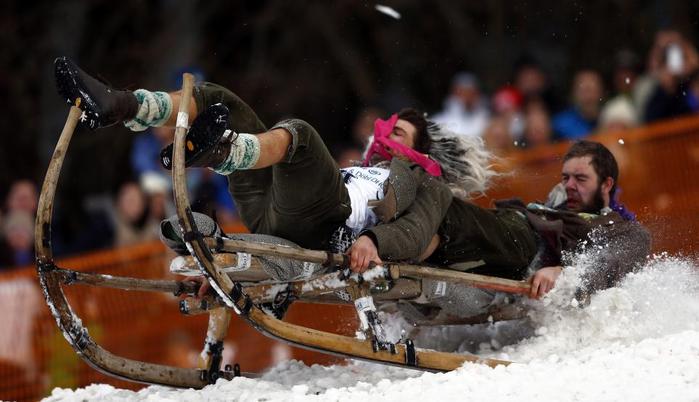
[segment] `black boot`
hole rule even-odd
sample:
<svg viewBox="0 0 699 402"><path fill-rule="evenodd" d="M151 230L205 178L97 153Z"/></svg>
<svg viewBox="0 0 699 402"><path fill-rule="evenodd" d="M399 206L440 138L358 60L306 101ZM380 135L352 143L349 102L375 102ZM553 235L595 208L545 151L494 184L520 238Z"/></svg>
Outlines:
<svg viewBox="0 0 699 402"><path fill-rule="evenodd" d="M71 60L66 57L60 57L55 60L55 77L58 92L69 104L74 105L77 98L81 98L79 107L84 113L80 120L92 129L105 127L134 118L138 112L139 104L136 98L131 91L122 91L113 89L84 72Z"/></svg>
<svg viewBox="0 0 699 402"><path fill-rule="evenodd" d="M210 106L198 115L193 122L187 134L185 141L185 167L208 167L215 168L221 165L227 158L231 150L231 143L235 138L236 134L229 131L229 135L224 138L228 125L229 109L224 105L220 103ZM168 170L172 169L173 143L162 150L160 156L162 165Z"/></svg>

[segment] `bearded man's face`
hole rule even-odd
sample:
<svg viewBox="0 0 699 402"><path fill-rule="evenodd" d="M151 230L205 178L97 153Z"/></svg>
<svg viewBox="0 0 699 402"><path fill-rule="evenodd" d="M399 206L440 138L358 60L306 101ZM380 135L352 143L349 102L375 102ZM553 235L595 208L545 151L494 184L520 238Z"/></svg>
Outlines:
<svg viewBox="0 0 699 402"><path fill-rule="evenodd" d="M605 192L605 187L594 169L591 156L573 157L565 162L562 169L562 182L565 188L567 197L566 204L567 209L576 212L582 212L597 213L609 203L608 188Z"/></svg>

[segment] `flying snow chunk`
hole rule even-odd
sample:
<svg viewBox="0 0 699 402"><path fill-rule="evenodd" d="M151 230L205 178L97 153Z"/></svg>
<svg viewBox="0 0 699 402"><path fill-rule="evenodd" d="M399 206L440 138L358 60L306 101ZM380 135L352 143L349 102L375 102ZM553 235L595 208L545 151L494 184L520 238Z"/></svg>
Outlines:
<svg viewBox="0 0 699 402"><path fill-rule="evenodd" d="M620 145L624 145L624 143L625 143L623 139L619 139L618 142Z"/></svg>
<svg viewBox="0 0 699 402"><path fill-rule="evenodd" d="M390 7L379 4L378 4L374 6L376 10L384 14L397 20L400 20L401 16L396 10Z"/></svg>

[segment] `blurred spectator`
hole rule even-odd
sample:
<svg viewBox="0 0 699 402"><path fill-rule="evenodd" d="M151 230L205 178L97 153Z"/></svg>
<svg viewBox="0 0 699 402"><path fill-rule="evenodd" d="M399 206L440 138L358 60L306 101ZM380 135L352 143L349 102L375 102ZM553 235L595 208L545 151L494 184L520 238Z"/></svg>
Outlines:
<svg viewBox="0 0 699 402"><path fill-rule="evenodd" d="M135 136L131 151L131 163L132 169L148 199L148 203L155 219L163 219L170 214L174 213L174 207L170 196L171 184L171 172L163 168L160 163L160 150L174 141L174 129L166 127L153 127L145 132Z"/></svg>
<svg viewBox="0 0 699 402"><path fill-rule="evenodd" d="M509 123L505 118L496 116L490 122L483 136L486 147L495 154L498 155L502 154L514 149L514 143L509 131Z"/></svg>
<svg viewBox="0 0 699 402"><path fill-rule="evenodd" d="M486 104L481 95L477 78L473 74L465 72L460 72L452 79L451 91L449 96L445 101L443 110L431 117L431 120L456 133L468 136L481 136L488 124L489 114Z"/></svg>
<svg viewBox="0 0 699 402"><path fill-rule="evenodd" d="M523 98L520 92L512 86L504 86L494 93L492 100L492 107L495 116L503 120L506 124L510 142L519 141L522 137L524 130L524 119L521 110L523 102Z"/></svg>
<svg viewBox="0 0 699 402"><path fill-rule="evenodd" d="M142 176L140 182L141 187L146 196L151 219L158 220L162 220L175 213L170 194L170 180L159 175L147 174Z"/></svg>
<svg viewBox="0 0 699 402"><path fill-rule="evenodd" d="M87 198L82 202L72 206L66 201L59 201L55 208L59 211L67 211L55 215L52 227L52 243L54 255L58 256L69 255L82 252L110 247L114 241L114 227L113 223L114 207L113 197L106 195L94 195Z"/></svg>
<svg viewBox="0 0 699 402"><path fill-rule="evenodd" d="M691 81L699 69L699 57L695 47L677 31L667 30L657 32L654 43L649 55L649 72L655 80L655 85L644 108L644 121L648 122L695 112L699 110L699 101L691 89Z"/></svg>
<svg viewBox="0 0 699 402"><path fill-rule="evenodd" d="M638 120L637 115L632 103L626 98L620 97L616 97L605 104L605 106L601 113L599 121L599 132L612 131L617 131L631 128L638 125Z"/></svg>
<svg viewBox="0 0 699 402"><path fill-rule="evenodd" d="M206 214L215 218L219 224L224 225L232 223L236 220L235 205L233 199L228 190L228 180L226 176L219 175L208 169L190 169L194 171L189 176L196 180L193 186L192 207L194 211Z"/></svg>
<svg viewBox="0 0 699 402"><path fill-rule="evenodd" d="M35 279L30 277L17 277L0 281L0 304L3 308L3 324L0 328L0 371L2 375L0 383L0 390L5 400L39 400L43 389L41 370L42 362L36 348L39 340L44 341L42 331L38 330L38 323L43 320L42 315L46 308L42 294Z"/></svg>
<svg viewBox="0 0 699 402"><path fill-rule="evenodd" d="M11 186L5 202L6 214L0 221L1 225L0 240L0 267L22 266L32 264L34 260L34 222L38 204L38 194L36 186L31 180L22 179L14 182Z"/></svg>
<svg viewBox="0 0 699 402"><path fill-rule="evenodd" d="M640 64L638 56L634 52L629 49L621 49L616 53L615 60L615 66L612 78L613 91L615 96L631 96L640 71Z"/></svg>
<svg viewBox="0 0 699 402"><path fill-rule="evenodd" d="M612 82L615 95L605 103L600 114L599 129L603 131L618 130L633 127L637 125L639 119L637 109L633 99L634 87L637 81L639 67L638 58L634 53L627 49L623 49L617 53L615 68L612 78Z"/></svg>
<svg viewBox="0 0 699 402"><path fill-rule="evenodd" d="M551 143L553 135L549 113L543 101L534 99L528 102L525 107L525 126L522 140L524 148L532 148Z"/></svg>
<svg viewBox="0 0 699 402"><path fill-rule="evenodd" d="M157 239L160 221L150 215L150 209L145 195L137 183L131 182L126 182L120 189L117 197L115 214L114 218L115 232L115 245L120 246L136 244L145 241Z"/></svg>
<svg viewBox="0 0 699 402"><path fill-rule="evenodd" d="M576 73L573 80L572 93L572 106L554 116L553 125L554 131L557 136L564 139L577 139L586 136L595 129L599 115L604 90L601 77L596 71L590 70L581 70Z"/></svg>
<svg viewBox="0 0 699 402"><path fill-rule="evenodd" d="M131 154L131 165L134 173L141 181L144 175L155 174L168 178L171 174L163 168L160 163L160 155L161 149L174 141L174 129L165 127L154 127L143 133L135 136L132 147Z"/></svg>
<svg viewBox="0 0 699 402"><path fill-rule="evenodd" d="M695 73L692 78L689 85L689 90L691 94L691 98L695 106L699 101L699 88L699 73Z"/></svg>
<svg viewBox="0 0 699 402"><path fill-rule="evenodd" d="M4 221L2 229L3 237L0 247L0 267L22 266L32 264L34 260L34 216L23 210L14 210L9 212Z"/></svg>
<svg viewBox="0 0 699 402"><path fill-rule="evenodd" d="M153 219L161 219L174 213L174 207L170 196L171 184L171 172L162 167L160 161L160 153L162 149L174 141L174 129L165 127L155 127L144 133L136 136L134 140L131 155L132 170L138 176L141 187L146 194ZM194 210L212 216L215 210L218 221L223 225L231 223L236 219L235 206L228 190L228 181L224 176L216 175L206 169L189 169L188 174L188 186L193 189L192 204Z"/></svg>
<svg viewBox="0 0 699 402"><path fill-rule="evenodd" d="M373 133L375 120L382 117L385 113L381 110L377 108L370 107L362 110L358 115L353 124L352 131L352 138L354 143L363 150L368 144L369 138Z"/></svg>
<svg viewBox="0 0 699 402"><path fill-rule="evenodd" d="M532 99L538 99L543 102L547 110L551 112L557 112L561 109L560 102L551 86L547 75L542 68L540 64L530 57L524 56L517 61L513 78L514 86L522 95L525 101Z"/></svg>
<svg viewBox="0 0 699 402"><path fill-rule="evenodd" d="M13 182L7 197L6 204L7 212L18 211L23 211L33 216L36 214L38 202L38 193L35 184L29 180L24 179Z"/></svg>

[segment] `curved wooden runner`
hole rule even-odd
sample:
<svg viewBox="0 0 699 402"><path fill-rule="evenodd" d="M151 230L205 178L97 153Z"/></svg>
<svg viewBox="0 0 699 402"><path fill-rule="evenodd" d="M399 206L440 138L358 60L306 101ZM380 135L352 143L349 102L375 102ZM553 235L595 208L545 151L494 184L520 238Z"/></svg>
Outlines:
<svg viewBox="0 0 699 402"><path fill-rule="evenodd" d="M108 375L130 381L179 387L201 388L209 384L211 380L209 371L195 368L180 368L138 361L121 357L113 354L96 344L82 325L81 320L73 313L60 285L65 282L67 273L78 279L84 279L84 283L105 281L106 276L85 274L81 276L72 271L60 269L54 264L51 242L51 225L55 192L63 163L69 144L82 112L78 107L72 106L59 139L47 171L39 200L35 231L36 257L37 271L41 287L50 310L65 338L79 356L95 369ZM163 291L171 291L175 285L172 281L148 281L132 279L117 281L122 288L134 288ZM220 326L220 322L226 319L217 313L212 319L216 325ZM215 376L229 374L216 372Z"/></svg>

